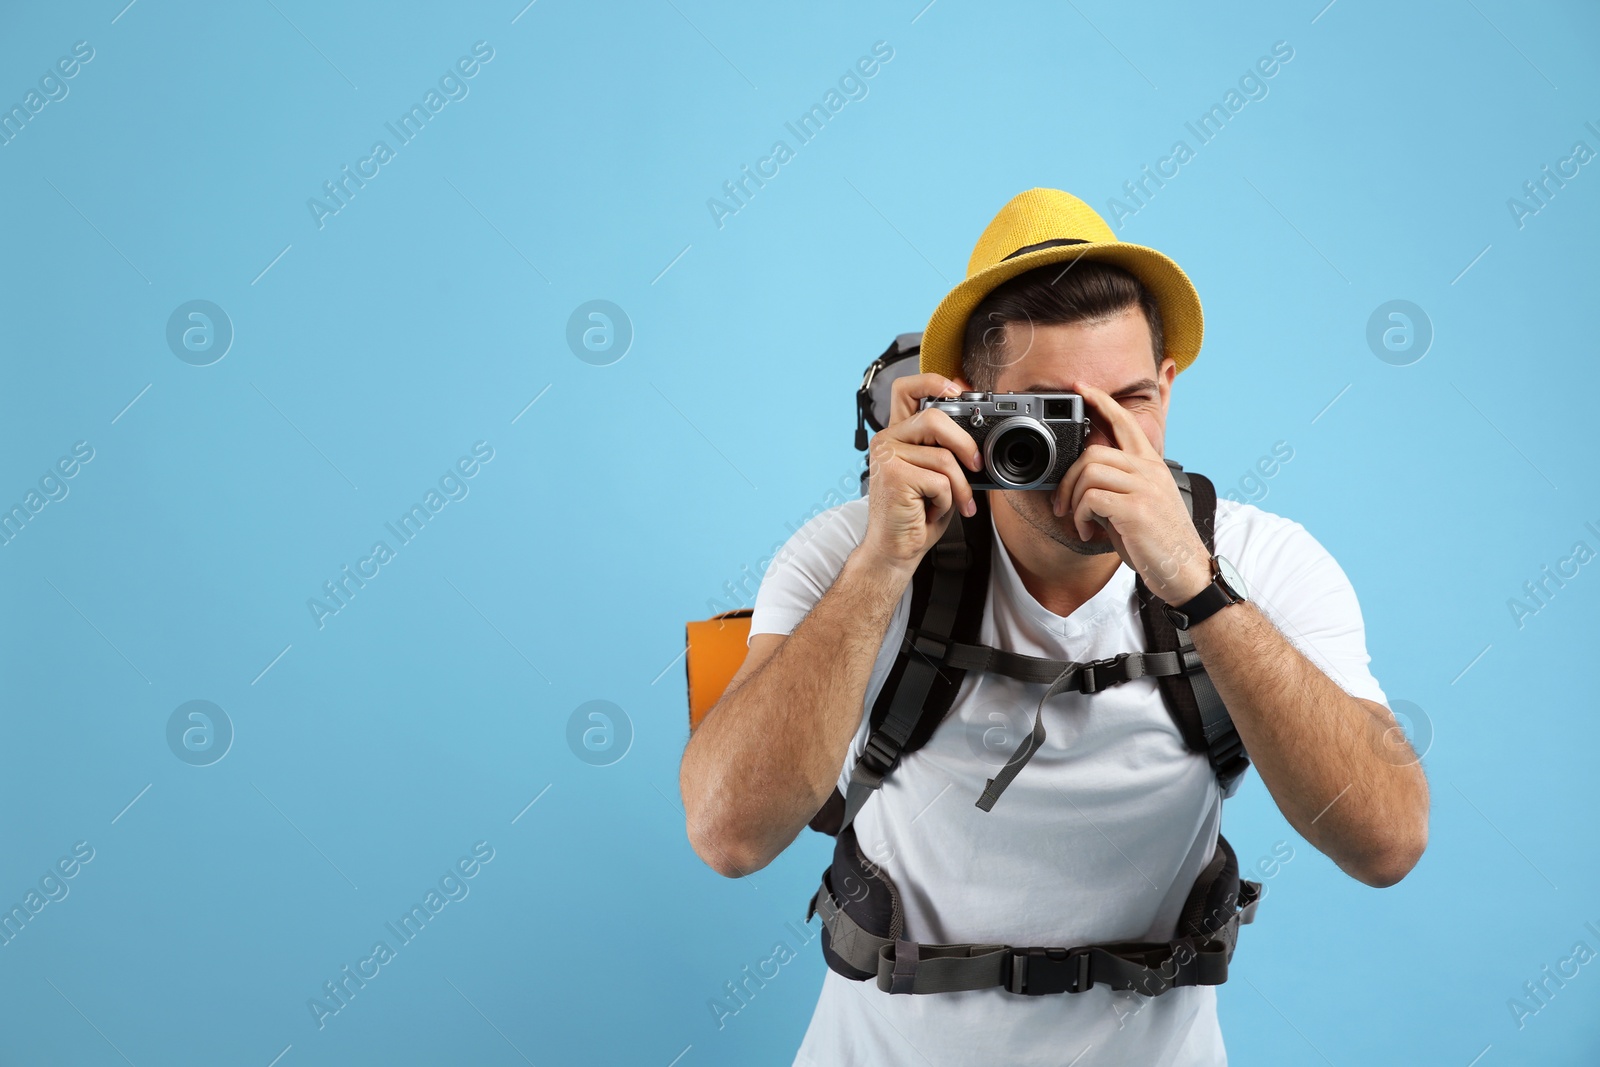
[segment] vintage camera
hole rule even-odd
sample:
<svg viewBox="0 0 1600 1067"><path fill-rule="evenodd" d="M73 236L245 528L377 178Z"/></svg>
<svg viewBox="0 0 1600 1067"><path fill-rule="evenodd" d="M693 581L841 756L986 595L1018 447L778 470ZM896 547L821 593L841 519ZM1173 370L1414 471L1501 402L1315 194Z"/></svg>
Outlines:
<svg viewBox="0 0 1600 1067"><path fill-rule="evenodd" d="M982 473L966 473L972 489L1030 490L1056 488L1067 469L1080 455L1091 428L1081 395L1070 393L1005 393L965 392L956 397L925 397L919 401L919 410L935 407L944 411L973 437L983 461Z"/></svg>

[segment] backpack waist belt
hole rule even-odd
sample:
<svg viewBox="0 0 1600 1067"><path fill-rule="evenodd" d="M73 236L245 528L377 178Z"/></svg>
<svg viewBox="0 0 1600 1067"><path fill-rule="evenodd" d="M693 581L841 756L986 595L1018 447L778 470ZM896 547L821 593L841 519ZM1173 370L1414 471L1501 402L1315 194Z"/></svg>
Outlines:
<svg viewBox="0 0 1600 1067"><path fill-rule="evenodd" d="M881 868L862 857L851 826L840 837L833 866L824 871L822 885L811 899L805 920L820 912L823 922L822 946L830 968L860 982L872 978L883 992L925 994L1001 987L1011 993L1028 996L1081 992L1098 985L1155 996L1173 987L1223 984L1241 925L1253 921L1262 884L1240 879L1234 851L1220 835L1213 859L1198 877L1178 925L1180 936L1166 942L1104 942L1070 947L1024 946L991 943L923 944L907 938L899 892ZM835 896L835 876L847 894Z"/></svg>

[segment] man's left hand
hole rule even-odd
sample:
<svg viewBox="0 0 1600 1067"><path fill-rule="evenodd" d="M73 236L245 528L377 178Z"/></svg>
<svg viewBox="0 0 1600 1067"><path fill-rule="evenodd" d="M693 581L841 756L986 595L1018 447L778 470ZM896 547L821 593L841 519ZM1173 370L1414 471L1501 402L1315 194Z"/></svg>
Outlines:
<svg viewBox="0 0 1600 1067"><path fill-rule="evenodd" d="M1052 504L1056 515L1071 515L1078 537L1089 541L1103 530L1120 557L1139 573L1152 593L1168 604L1179 605L1199 594L1211 581L1210 556L1192 522L1171 472L1134 417L1107 393L1085 382L1076 382L1073 386L1091 410L1091 417L1105 427L1117 446L1090 445L1070 467L1054 493Z"/></svg>

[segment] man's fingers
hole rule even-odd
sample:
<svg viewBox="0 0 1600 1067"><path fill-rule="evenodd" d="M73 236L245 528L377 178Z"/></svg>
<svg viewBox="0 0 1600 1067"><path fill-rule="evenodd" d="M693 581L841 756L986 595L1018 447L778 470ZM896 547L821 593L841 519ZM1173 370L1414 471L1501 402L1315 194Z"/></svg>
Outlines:
<svg viewBox="0 0 1600 1067"><path fill-rule="evenodd" d="M911 489L932 506L927 516L927 521L932 522L944 517L952 506L954 501L951 478L939 471L928 469L910 461L895 457L904 467L899 473L899 483Z"/></svg>
<svg viewBox="0 0 1600 1067"><path fill-rule="evenodd" d="M1107 426L1113 439L1121 450L1142 457L1159 456L1135 418L1107 393L1088 383L1080 381L1074 384L1074 391L1079 393Z"/></svg>
<svg viewBox="0 0 1600 1067"><path fill-rule="evenodd" d="M1114 494L1130 494L1136 491L1142 481L1136 474L1112 465L1101 463L1093 463L1085 466L1080 472L1065 496L1058 494L1053 501L1057 514L1077 513L1083 498L1091 491L1104 490Z"/></svg>
<svg viewBox="0 0 1600 1067"><path fill-rule="evenodd" d="M1110 446L1092 445L1084 449L1078 458L1069 466L1052 497L1052 509L1058 515L1065 514L1075 506L1080 480L1087 469L1096 464L1136 474L1136 465L1128 454Z"/></svg>
<svg viewBox="0 0 1600 1067"><path fill-rule="evenodd" d="M938 445L953 452L963 466L975 471L982 469L976 443L970 433L955 423L947 412L928 408L879 435L887 435L889 440L911 444Z"/></svg>
<svg viewBox="0 0 1600 1067"><path fill-rule="evenodd" d="M874 478L895 463L903 465L897 476L915 478L917 486L926 486L925 472L943 480L948 496L965 515L970 510L968 504L975 498L969 479L949 449L935 445L925 445L900 441L888 436L880 436L880 442L874 442Z"/></svg>
<svg viewBox="0 0 1600 1067"><path fill-rule="evenodd" d="M1104 529L1109 533L1118 502L1118 494L1105 489L1092 488L1085 491L1073 512L1075 528L1080 538L1088 541L1102 528L1096 520L1102 517L1105 521Z"/></svg>
<svg viewBox="0 0 1600 1067"><path fill-rule="evenodd" d="M964 515L968 514L968 502L974 499L975 492L971 487L967 473L962 470L955 457L948 449L942 447L901 443L894 446L894 453L900 458L916 466L942 474L948 482L955 504Z"/></svg>
<svg viewBox="0 0 1600 1067"><path fill-rule="evenodd" d="M1137 465L1127 452L1111 446L1098 444L1086 447L1080 454L1078 464L1085 465L1096 463L1114 467L1130 472L1136 471Z"/></svg>
<svg viewBox="0 0 1600 1067"><path fill-rule="evenodd" d="M897 379L891 384L891 411L888 425L893 426L917 413L920 399L929 396L954 396L969 388L961 378L952 379L934 372L910 375Z"/></svg>

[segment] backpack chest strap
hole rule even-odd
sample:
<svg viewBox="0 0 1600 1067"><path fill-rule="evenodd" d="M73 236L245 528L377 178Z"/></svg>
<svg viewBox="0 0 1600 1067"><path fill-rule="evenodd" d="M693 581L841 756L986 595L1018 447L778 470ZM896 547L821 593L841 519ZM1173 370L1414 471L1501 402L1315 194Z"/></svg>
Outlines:
<svg viewBox="0 0 1600 1067"><path fill-rule="evenodd" d="M1046 684L1055 682L1066 672L1076 668L1075 680L1068 687L1085 694L1092 694L1121 683L1143 677L1161 677L1197 672L1201 666L1198 651L1128 652L1101 659L1083 662L1055 660L1017 653L988 646L950 642L938 657L944 666L962 670L980 670L1001 674L1026 683ZM927 655L934 642L927 635L908 631L904 645L923 649Z"/></svg>
<svg viewBox="0 0 1600 1067"><path fill-rule="evenodd" d="M1052 696L1070 690L1089 695L1140 677L1164 677L1202 670L1198 651L1127 652L1103 659L1084 662L1045 659L983 646L951 643L943 660L950 667L989 670L1029 683L1048 683L1049 687L1038 703L1032 729L996 776L988 780L976 806L985 811L992 810L995 801L1043 744L1046 734L1042 713L1044 702Z"/></svg>

